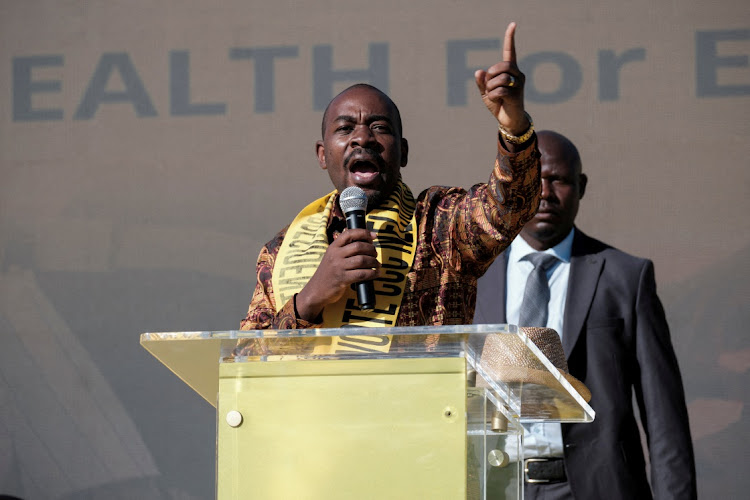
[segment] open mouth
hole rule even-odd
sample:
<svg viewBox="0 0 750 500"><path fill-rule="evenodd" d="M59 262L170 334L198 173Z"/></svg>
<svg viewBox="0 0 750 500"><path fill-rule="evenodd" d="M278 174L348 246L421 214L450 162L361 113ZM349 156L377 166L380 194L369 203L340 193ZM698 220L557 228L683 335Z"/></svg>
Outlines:
<svg viewBox="0 0 750 500"><path fill-rule="evenodd" d="M348 168L354 184L361 186L366 186L376 182L380 177L379 158L375 156L355 154L350 160Z"/></svg>

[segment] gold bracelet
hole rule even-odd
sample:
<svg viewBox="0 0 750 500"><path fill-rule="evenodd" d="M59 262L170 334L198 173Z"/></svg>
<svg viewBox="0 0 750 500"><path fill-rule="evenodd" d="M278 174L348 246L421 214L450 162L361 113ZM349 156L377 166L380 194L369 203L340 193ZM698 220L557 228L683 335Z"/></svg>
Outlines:
<svg viewBox="0 0 750 500"><path fill-rule="evenodd" d="M533 121L529 114L525 112L525 116L529 122L529 127L525 133L519 136L512 135L507 131L500 125L498 125L499 132L507 142L518 145L524 143L529 140L534 132L534 126Z"/></svg>

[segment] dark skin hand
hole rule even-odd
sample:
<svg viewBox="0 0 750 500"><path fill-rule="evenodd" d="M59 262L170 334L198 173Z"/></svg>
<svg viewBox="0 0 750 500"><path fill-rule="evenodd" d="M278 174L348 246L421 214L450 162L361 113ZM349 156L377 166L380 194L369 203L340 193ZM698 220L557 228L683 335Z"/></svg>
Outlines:
<svg viewBox="0 0 750 500"><path fill-rule="evenodd" d="M345 230L330 244L318 268L307 284L296 296L296 308L301 319L312 322L317 322L325 306L339 300L353 283L376 279L380 274L380 266L373 241L375 234L363 229ZM523 91L525 76L521 73L516 64L515 35L516 23L510 23L506 29L503 50L503 60L486 70L478 70L475 74L475 80L483 101L488 109L506 131L514 135L521 135L528 130L530 124L524 111ZM506 148L512 153L520 151L522 147L506 143ZM399 158L394 158L395 163L399 163Z"/></svg>
<svg viewBox="0 0 750 500"><path fill-rule="evenodd" d="M476 70L475 75L476 83L485 105L503 128L512 135L521 135L527 131L530 125L524 110L524 90L525 76L518 68L514 37L517 23L513 22L506 28L503 50L503 61L499 62L486 70ZM513 153L520 149L512 144L506 143L507 149Z"/></svg>
<svg viewBox="0 0 750 500"><path fill-rule="evenodd" d="M297 294L296 301L297 310L302 319L314 322L326 305L337 302L344 294L351 284L358 282L373 280L379 276L380 266L373 241L376 234L364 229L348 229L336 237L327 250L318 268L306 286Z"/></svg>

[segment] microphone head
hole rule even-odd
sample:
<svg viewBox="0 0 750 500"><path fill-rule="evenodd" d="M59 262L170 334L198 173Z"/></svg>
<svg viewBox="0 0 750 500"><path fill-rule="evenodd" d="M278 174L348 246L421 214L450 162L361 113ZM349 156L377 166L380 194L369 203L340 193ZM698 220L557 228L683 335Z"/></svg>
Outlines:
<svg viewBox="0 0 750 500"><path fill-rule="evenodd" d="M366 211L367 203L368 201L365 193L360 187L352 186L344 189L341 193L339 200L340 207L345 215L353 211Z"/></svg>

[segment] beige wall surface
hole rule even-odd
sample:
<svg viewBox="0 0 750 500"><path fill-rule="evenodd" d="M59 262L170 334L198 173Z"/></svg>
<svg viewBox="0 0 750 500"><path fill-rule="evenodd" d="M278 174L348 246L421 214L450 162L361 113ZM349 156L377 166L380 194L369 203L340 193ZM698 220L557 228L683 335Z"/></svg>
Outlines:
<svg viewBox="0 0 750 500"><path fill-rule="evenodd" d="M496 63L506 23L518 21L517 44L520 68L527 73L527 108L539 129L557 129L578 144L590 182L577 222L584 231L632 253L653 259L685 381L703 496L732 498L749 489L748 476L737 473L748 446L747 391L750 345L744 332L750 296L750 170L747 140L750 134L750 7L738 0L711 3L667 1L395 2L317 1L79 1L0 1L0 417L0 477L0 492L29 498L129 498L201 499L213 496L213 410L138 346L138 334L145 331L233 329L239 327L254 285L254 264L259 248L309 201L332 189L314 156L323 105L338 91L357 81L371 82L389 93L401 109L411 157L403 177L415 192L433 184L469 186L488 177L494 156L494 126L471 80L472 69Z"/></svg>

